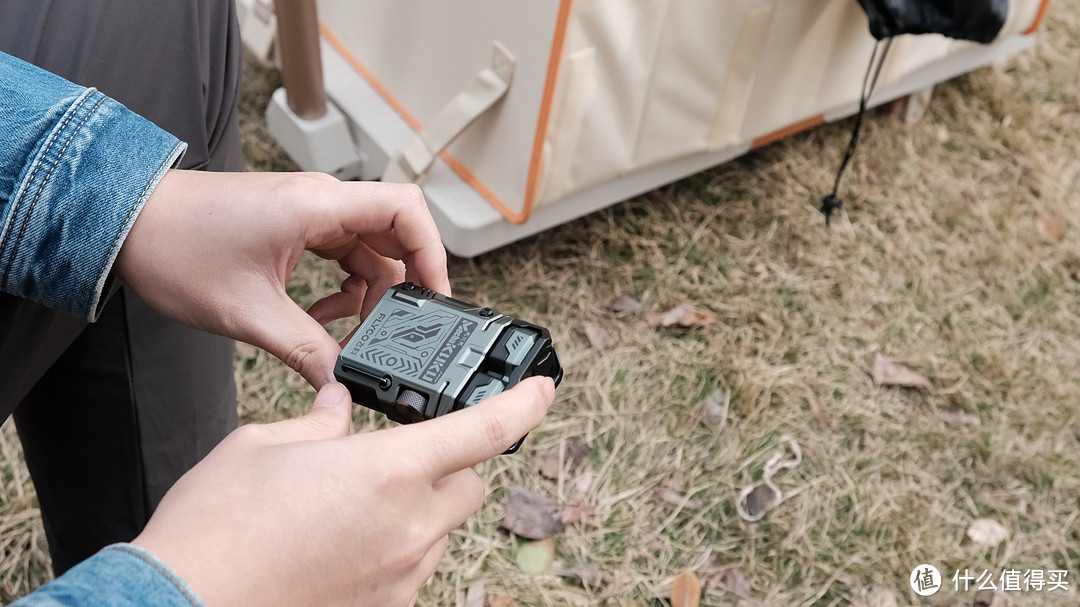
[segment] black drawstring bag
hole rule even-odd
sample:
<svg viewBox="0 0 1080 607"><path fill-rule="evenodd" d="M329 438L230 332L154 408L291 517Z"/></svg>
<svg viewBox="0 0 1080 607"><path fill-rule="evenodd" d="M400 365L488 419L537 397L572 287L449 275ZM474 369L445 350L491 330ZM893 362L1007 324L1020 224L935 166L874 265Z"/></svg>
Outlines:
<svg viewBox="0 0 1080 607"><path fill-rule="evenodd" d="M1008 13L1008 0L857 0L868 16L871 34L879 40L903 34L920 34L935 33L954 38L986 43L993 41L1002 28Z"/></svg>
<svg viewBox="0 0 1080 607"><path fill-rule="evenodd" d="M823 199L821 209L828 226L833 212L842 208L843 203L838 194L840 183L844 172L856 150L863 117L894 36L904 34L920 34L935 33L954 38L986 43L993 41L1001 30L1008 12L1008 0L857 0L868 16L871 34L878 40L870 60L860 97L860 104L850 141L835 179L833 191Z"/></svg>

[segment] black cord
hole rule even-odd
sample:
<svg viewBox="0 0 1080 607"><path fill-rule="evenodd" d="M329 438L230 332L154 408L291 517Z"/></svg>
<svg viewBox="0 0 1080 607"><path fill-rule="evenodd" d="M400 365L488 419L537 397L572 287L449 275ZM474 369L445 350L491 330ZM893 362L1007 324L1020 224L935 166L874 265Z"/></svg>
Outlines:
<svg viewBox="0 0 1080 607"><path fill-rule="evenodd" d="M821 211L825 216L826 225L830 225L830 221L832 212L841 208L843 204L837 193L844 172L856 150L863 120L867 105L878 80L893 40L891 37L885 40L883 49L881 40L876 42L869 63L862 87L859 107L849 144L836 176L832 193L826 196L823 200ZM878 49L881 48L880 60L878 60Z"/></svg>

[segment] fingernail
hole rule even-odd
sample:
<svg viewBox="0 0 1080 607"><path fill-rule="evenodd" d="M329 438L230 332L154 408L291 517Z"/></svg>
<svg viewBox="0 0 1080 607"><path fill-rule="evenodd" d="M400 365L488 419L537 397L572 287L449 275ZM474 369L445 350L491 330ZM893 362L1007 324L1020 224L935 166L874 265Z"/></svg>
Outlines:
<svg viewBox="0 0 1080 607"><path fill-rule="evenodd" d="M537 376L542 378L546 381L541 382L543 386L543 389L549 401L554 398L555 390L555 386L553 378L546 376Z"/></svg>
<svg viewBox="0 0 1080 607"><path fill-rule="evenodd" d="M335 381L332 381L327 383L319 390L311 408L323 406L335 406L343 400L351 403L351 394L343 384Z"/></svg>

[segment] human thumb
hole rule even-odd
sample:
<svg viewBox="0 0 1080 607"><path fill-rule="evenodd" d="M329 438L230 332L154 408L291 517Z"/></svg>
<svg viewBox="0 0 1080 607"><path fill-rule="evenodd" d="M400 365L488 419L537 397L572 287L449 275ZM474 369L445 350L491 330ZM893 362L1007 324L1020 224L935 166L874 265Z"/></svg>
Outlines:
<svg viewBox="0 0 1080 607"><path fill-rule="evenodd" d="M251 329L254 334L249 341L273 354L294 370L300 373L314 388L319 389L325 384L334 380L333 371L341 348L337 341L314 319L284 295L275 303L272 311L262 314Z"/></svg>
<svg viewBox="0 0 1080 607"><path fill-rule="evenodd" d="M352 399L348 389L342 384L335 382L329 382L320 389L309 411L301 417L268 424L267 429L272 431L276 439L282 442L297 442L338 438L346 436L349 432L351 425Z"/></svg>

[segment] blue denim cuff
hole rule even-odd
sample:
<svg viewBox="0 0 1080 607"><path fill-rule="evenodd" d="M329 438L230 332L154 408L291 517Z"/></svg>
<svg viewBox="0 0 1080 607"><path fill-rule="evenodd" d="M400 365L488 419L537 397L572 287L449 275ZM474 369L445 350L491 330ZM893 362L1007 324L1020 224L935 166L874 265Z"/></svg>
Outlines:
<svg viewBox="0 0 1080 607"><path fill-rule="evenodd" d="M193 590L152 554L132 544L113 544L103 549L53 581L43 586L33 593L11 604L14 607L206 607Z"/></svg>
<svg viewBox="0 0 1080 607"><path fill-rule="evenodd" d="M5 218L0 224L0 290L91 320L97 318L115 258L140 210L167 169L177 164L187 145L91 87L78 95L40 143L19 175Z"/></svg>

